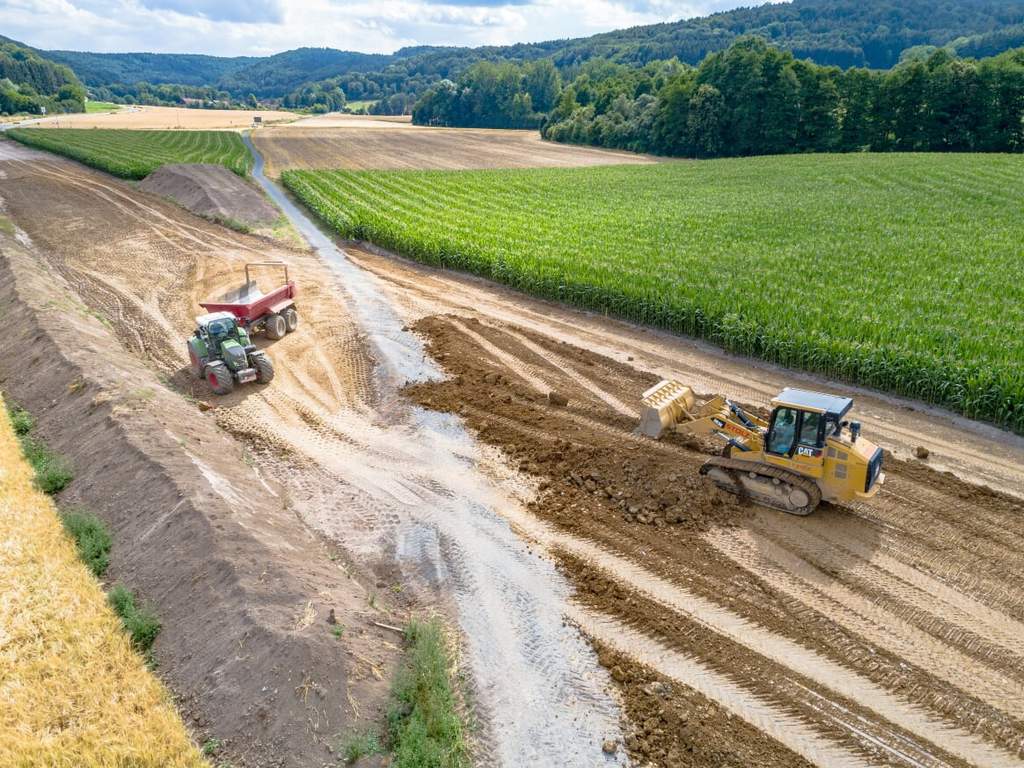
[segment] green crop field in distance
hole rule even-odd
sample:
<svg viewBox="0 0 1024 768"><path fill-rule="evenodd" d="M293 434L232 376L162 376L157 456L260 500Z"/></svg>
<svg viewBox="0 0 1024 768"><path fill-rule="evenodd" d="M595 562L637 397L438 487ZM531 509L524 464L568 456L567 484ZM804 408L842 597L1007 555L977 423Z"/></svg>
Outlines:
<svg viewBox="0 0 1024 768"><path fill-rule="evenodd" d="M122 106L115 103L89 100L85 104L85 109L86 113L97 113L113 111L120 109Z"/></svg>
<svg viewBox="0 0 1024 768"><path fill-rule="evenodd" d="M285 171L284 184L345 237L367 240L430 264L469 271L539 296L711 340L730 351L923 400L1024 433L1024 157L1002 155L856 154L771 157L594 168L479 171Z"/></svg>
<svg viewBox="0 0 1024 768"><path fill-rule="evenodd" d="M252 157L238 133L231 131L214 131L83 129L21 128L8 131L7 135L23 144L61 154L124 178L142 179L161 165L173 163L211 163L224 165L240 175L246 175L252 167Z"/></svg>

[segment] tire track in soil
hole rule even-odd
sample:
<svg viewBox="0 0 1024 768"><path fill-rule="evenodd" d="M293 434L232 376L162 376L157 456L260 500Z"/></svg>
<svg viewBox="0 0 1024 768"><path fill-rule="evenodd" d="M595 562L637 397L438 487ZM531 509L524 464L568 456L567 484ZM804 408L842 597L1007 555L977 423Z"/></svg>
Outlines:
<svg viewBox="0 0 1024 768"><path fill-rule="evenodd" d="M743 568L751 571L790 597L803 603L872 643L904 658L913 664L997 709L1019 719L1024 711L1024 685L1003 675L903 620L889 610L879 606L868 596L856 593L770 539L749 530L716 530L704 535L709 543Z"/></svg>
<svg viewBox="0 0 1024 768"><path fill-rule="evenodd" d="M690 557L676 565L670 582L644 567L645 560L653 566L661 561L646 554L640 540L627 544L628 526L616 525L596 544L586 541L599 530L587 524L586 502L582 500L579 525L558 516L572 504L571 497L543 516L559 526L553 540L531 528L531 519L513 519L515 526L549 546L561 546L587 560L591 568L611 569L617 583L644 587L650 595L653 582L663 609L701 622L757 654L807 677L822 695L830 691L849 695L875 725L888 721L904 729L918 743L930 743L974 765L1019 765L1022 748L1020 723L998 708L978 702L942 681L951 675L964 687L977 690L978 682L945 667L941 658L955 659L958 653L988 681L980 689L996 704L1017 712L1020 703L1012 692L1016 675L1012 668L1000 669L1012 656L993 656L991 671L954 637L937 637L896 618L904 628L909 627L942 657L935 661L891 631L877 638L906 651L909 657L926 661L938 677L908 666L907 680L890 679L891 673L871 665L871 644L850 657L842 644L823 653L763 627L751 632L751 621L684 589L684 594L659 591L680 588L688 582L704 590L704 576L688 568L701 566ZM618 414L596 412L609 407L582 390L583 400L566 408L554 409L528 392L516 391L514 372L526 363L540 369L537 375L567 390L571 383L570 375L556 362L549 363L545 372L534 351L524 356L521 344L499 327L473 321L474 335L486 338L487 346L473 349L474 341L446 318L426 318L413 326L428 339L431 353L440 360L454 380L411 388L410 395L428 407L459 411L483 439L506 451L514 466L541 478L542 495L530 508L544 514L545 499L564 494L575 482L574 491L582 485L569 467L578 466L582 479L587 477L586 464L566 464L543 454L553 445L556 454L560 443L575 447L593 441L618 445L609 456L609 464L615 465L615 450L623 450L626 464L645 444L632 436ZM859 631L878 634L885 628L861 617L857 610L865 612L876 621L886 621L888 608L873 605L871 589L858 590L856 585L817 568L833 593L854 603L855 611L836 603ZM787 636L800 637L799 626L812 633L819 620L812 617L822 609L828 614L832 604L805 588L796 598L788 597L767 610L789 612ZM1008 629L1013 620L946 584L943 605L955 604L955 611L968 613L978 607L981 622ZM868 559L884 545L892 524L879 520L873 538L863 536L873 523L846 515L845 528L859 527L855 539ZM894 578L892 591L881 586L891 604L913 600L912 608L921 612L938 611L930 594ZM890 563L917 574L911 579L924 587L936 581L933 575L920 571L921 562L943 551L927 549L907 560L897 552L885 550ZM699 461L693 451L671 443L647 443L646 456L677 457L681 472L695 471ZM588 489L592 499L615 498L600 486L609 480L602 465L602 476ZM714 567L722 573L715 578L729 583L728 566L738 574L744 571L728 558ZM638 477L638 489L656 499L658 491ZM958 483L959 490L980 501L985 494ZM823 650L838 639L826 634L817 638ZM813 551L818 542L812 536L799 549ZM795 562L786 559L778 570L788 574ZM591 513L598 525L599 507L595 504ZM1005 695L999 686L1008 681L1011 692ZM595 361L595 369L618 363ZM862 644L856 631L849 641ZM505 355L493 355L493 346L504 351ZM800 601L813 595L812 606ZM762 589L774 589L758 578ZM966 623L970 619L959 612L955 614ZM1003 639L1012 645L1013 639L1004 633ZM510 408L506 392L514 395ZM698 517L696 531L703 529Z"/></svg>

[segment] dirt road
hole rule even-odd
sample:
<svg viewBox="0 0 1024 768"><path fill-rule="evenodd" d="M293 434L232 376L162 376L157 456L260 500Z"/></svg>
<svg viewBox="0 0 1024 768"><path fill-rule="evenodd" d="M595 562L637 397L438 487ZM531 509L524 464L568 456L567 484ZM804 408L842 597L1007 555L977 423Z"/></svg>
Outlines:
<svg viewBox="0 0 1024 768"><path fill-rule="evenodd" d="M263 472L287 491L286 504L310 527L341 543L357 563L373 563L379 590L451 612L463 634L463 660L484 725L478 736L479 764L598 765L607 760L640 765L1024 766L1024 536L1021 501L1024 449L1018 439L858 392L856 404L867 434L902 455L919 443L933 449L932 465L981 478L998 490L987 491L920 464L891 461L882 495L851 507L825 507L806 519L743 505L702 485L696 471L714 444L646 441L633 435L638 393L663 374L757 405L797 376L717 354L685 341L520 297L477 280L444 274L353 248L343 255L291 210L321 255L284 249L210 225L95 172L20 148L2 146L0 188L11 218L31 236L38 258L73 284L85 304L109 323L122 342L184 395L209 397L185 372L184 339L197 299L232 285L244 261L255 256L287 259L301 279L300 331L268 347L282 373L270 386L245 388L215 403L216 423L246 445ZM549 391L565 394L568 405L551 405ZM624 743L605 758L605 739ZM582 628L592 650L562 618Z"/></svg>

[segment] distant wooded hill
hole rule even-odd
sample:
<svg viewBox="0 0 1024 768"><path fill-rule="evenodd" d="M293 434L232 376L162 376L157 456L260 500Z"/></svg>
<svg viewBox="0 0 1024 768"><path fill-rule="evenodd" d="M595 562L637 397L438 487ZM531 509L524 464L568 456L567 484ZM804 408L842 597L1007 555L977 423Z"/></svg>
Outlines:
<svg viewBox="0 0 1024 768"><path fill-rule="evenodd" d="M0 113L7 114L23 113L40 114L44 109L48 112L84 112L85 89L70 68L45 58L33 50L16 42L0 36Z"/></svg>
<svg viewBox="0 0 1024 768"><path fill-rule="evenodd" d="M340 87L349 99L381 99L397 94L419 94L442 78L454 78L478 61L526 62L549 57L564 76L574 77L578 66L596 57L633 66L673 58L696 65L709 53L725 49L740 36L752 34L764 37L770 44L826 66L888 68L896 64L907 49L919 46L948 47L961 56L989 56L1024 44L1024 0L796 0L792 2L739 9L701 18L616 31L578 39L482 48L408 47L390 55L372 55L332 49L300 48L264 58L134 53L101 54L66 51L42 52L48 57L72 67L85 84L96 90L121 84L170 83L211 89L238 98L280 99L311 83L330 80L329 87Z"/></svg>

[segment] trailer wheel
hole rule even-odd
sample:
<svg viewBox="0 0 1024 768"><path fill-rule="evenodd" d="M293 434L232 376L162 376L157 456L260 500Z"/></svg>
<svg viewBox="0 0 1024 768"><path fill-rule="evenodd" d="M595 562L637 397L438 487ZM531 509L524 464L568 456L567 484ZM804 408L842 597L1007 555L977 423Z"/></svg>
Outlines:
<svg viewBox="0 0 1024 768"><path fill-rule="evenodd" d="M287 328L284 316L274 313L267 316L265 323L265 333L267 337L272 340L278 340L284 337L287 332Z"/></svg>
<svg viewBox="0 0 1024 768"><path fill-rule="evenodd" d="M233 378L226 365L222 362L218 361L207 365L205 371L205 377L216 395L225 395L231 393L234 388L234 383Z"/></svg>
<svg viewBox="0 0 1024 768"><path fill-rule="evenodd" d="M283 313L287 332L290 333L296 330L299 320L297 312L293 307L288 307Z"/></svg>

